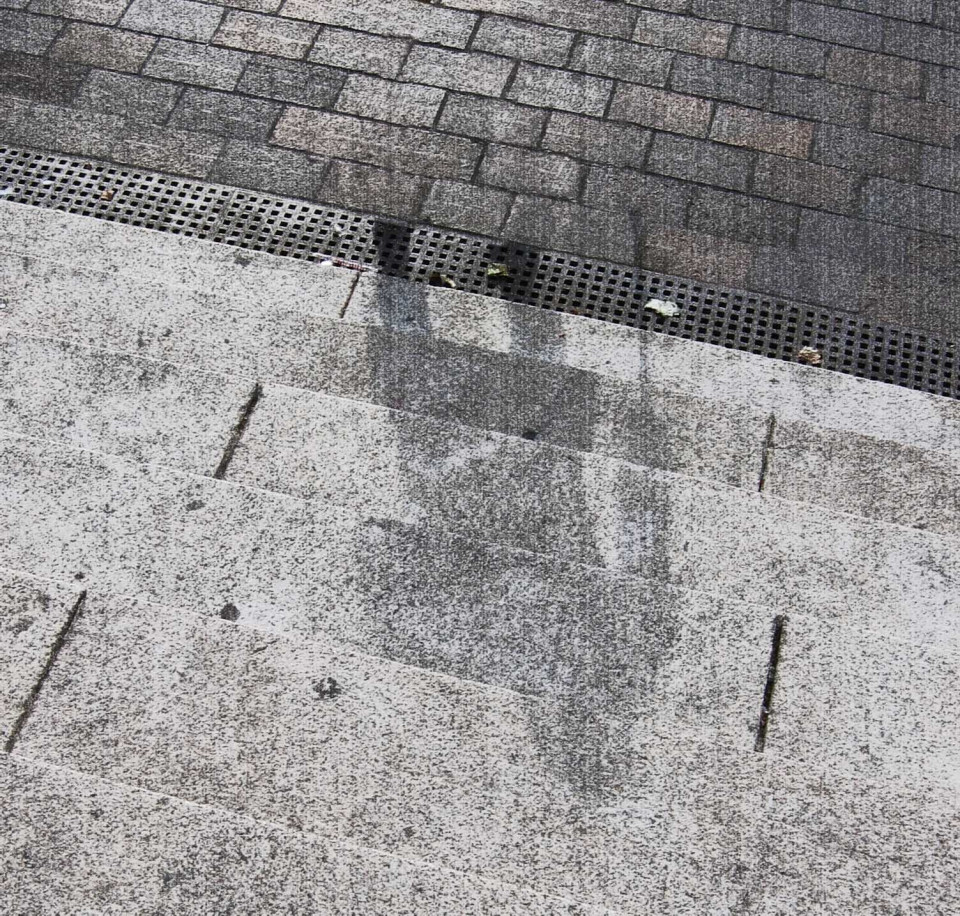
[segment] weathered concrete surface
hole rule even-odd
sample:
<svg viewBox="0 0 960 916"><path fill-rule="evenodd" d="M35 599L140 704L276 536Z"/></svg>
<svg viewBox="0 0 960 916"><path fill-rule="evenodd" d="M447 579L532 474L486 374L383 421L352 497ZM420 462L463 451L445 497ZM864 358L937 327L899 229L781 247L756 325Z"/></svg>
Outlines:
<svg viewBox="0 0 960 916"><path fill-rule="evenodd" d="M832 759L800 763L790 754L761 755L716 741L703 743L650 734L641 723L602 721L592 740L574 744L553 704L400 666L332 647L289 643L231 624L95 597L79 619L21 739L22 752L39 759L364 845L636 913L687 913L692 899L707 913L740 904L740 912L774 913L783 894L802 913L818 902L825 912L881 912L908 898L924 912L946 913L957 904L956 796L933 783L837 770ZM877 858L898 865L889 873L877 868Z"/></svg>
<svg viewBox="0 0 960 916"><path fill-rule="evenodd" d="M850 434L827 436L810 434L810 427L789 423L778 423L768 458L764 492L787 499L828 506L835 510L951 535L960 535L960 456L952 452L930 451L884 440Z"/></svg>
<svg viewBox="0 0 960 916"><path fill-rule="evenodd" d="M94 778L17 755L0 755L0 888L3 913L66 916L95 912L100 916L123 916L146 913L168 916L204 916L227 913L237 916L306 912L345 916L359 912L381 916L453 913L522 916L601 916L598 910L419 862L349 845L218 809Z"/></svg>
<svg viewBox="0 0 960 916"><path fill-rule="evenodd" d="M62 588L5 571L0 571L0 683L0 747L6 744L32 690L40 677L58 635L67 620L76 597Z"/></svg>
<svg viewBox="0 0 960 916"><path fill-rule="evenodd" d="M111 452L138 460L170 464L183 470L213 475L254 386L254 381L214 375L130 355L86 348L60 340L30 337L0 330L0 427L26 436L47 437L78 447Z"/></svg>
<svg viewBox="0 0 960 916"><path fill-rule="evenodd" d="M186 295L203 299L214 294L221 309L237 300L258 311L276 306L336 318L343 310L357 276L353 271L320 268L316 265L259 252L250 252L206 241L27 206L0 202L0 223L5 228L0 238L0 283L5 297L15 296L28 276L36 277L71 302L81 295L91 293L90 283L104 286L101 295L109 296L113 287L109 278L115 278L127 292L132 286L122 284L123 279L133 280L134 298L138 287L144 287L142 296L148 298L156 286L162 287L167 297ZM91 281L86 272L92 269L99 275ZM126 307L136 307L136 297Z"/></svg>

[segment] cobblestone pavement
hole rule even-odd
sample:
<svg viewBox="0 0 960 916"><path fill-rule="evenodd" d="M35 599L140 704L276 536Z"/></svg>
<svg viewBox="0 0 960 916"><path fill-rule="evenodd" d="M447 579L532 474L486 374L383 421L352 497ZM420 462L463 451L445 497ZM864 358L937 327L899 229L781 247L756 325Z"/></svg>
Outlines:
<svg viewBox="0 0 960 916"><path fill-rule="evenodd" d="M361 209L367 212L515 240L844 309L949 335L960 335L960 4L949 0L654 0L642 3L600 0L236 0L229 6L183 0L0 0L0 141L99 158Z"/></svg>

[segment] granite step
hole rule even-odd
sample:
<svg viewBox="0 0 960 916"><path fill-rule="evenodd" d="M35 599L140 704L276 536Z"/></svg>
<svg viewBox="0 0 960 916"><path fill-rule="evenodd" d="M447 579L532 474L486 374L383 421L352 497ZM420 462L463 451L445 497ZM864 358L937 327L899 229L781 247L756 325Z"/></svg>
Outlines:
<svg viewBox="0 0 960 916"><path fill-rule="evenodd" d="M763 473L765 492L883 520L946 533L957 533L960 507L955 496L960 450L960 412L952 400L577 317L550 313L463 293L345 271L14 204L0 204L6 227L0 265L6 308L0 311L0 324L20 330L316 390L569 446L756 490ZM239 256L250 279L236 281ZM505 408L502 391L510 390L513 403Z"/></svg>
<svg viewBox="0 0 960 916"><path fill-rule="evenodd" d="M333 843L349 843L628 913L688 914L691 900L708 913L749 897L754 913L809 912L882 912L907 898L924 912L946 913L959 902L955 837L960 820L955 788L924 775L869 766L845 767L823 749L806 760L772 744L763 755L733 743L649 731L642 722L594 717L588 730L571 720L571 706L392 663L334 644L293 642L230 623L131 599L103 598L92 588L14 750L16 755L299 829Z"/></svg>
<svg viewBox="0 0 960 916"><path fill-rule="evenodd" d="M268 913L318 913L347 916L360 912L374 916L440 916L454 912L478 916L614 916L608 911L437 867L411 858L387 854L222 809L101 779L17 754L0 756L0 912L52 916L151 914L261 916Z"/></svg>

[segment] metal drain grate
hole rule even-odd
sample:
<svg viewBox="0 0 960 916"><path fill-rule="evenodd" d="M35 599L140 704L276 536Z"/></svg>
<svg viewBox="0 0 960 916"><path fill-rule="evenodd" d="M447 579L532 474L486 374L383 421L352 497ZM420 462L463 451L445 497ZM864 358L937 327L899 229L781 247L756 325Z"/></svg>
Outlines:
<svg viewBox="0 0 960 916"><path fill-rule="evenodd" d="M407 226L316 204L66 157L0 147L0 198L307 260L341 258L372 266L385 273L423 282L447 277L460 289L542 308L577 314L789 361L806 345L822 353L822 368L954 398L958 396L957 346L922 333L878 325L852 316L595 260L565 255L419 226ZM665 298L682 306L677 317L666 318L642 307L651 298ZM508 277L488 277L491 263L507 264Z"/></svg>

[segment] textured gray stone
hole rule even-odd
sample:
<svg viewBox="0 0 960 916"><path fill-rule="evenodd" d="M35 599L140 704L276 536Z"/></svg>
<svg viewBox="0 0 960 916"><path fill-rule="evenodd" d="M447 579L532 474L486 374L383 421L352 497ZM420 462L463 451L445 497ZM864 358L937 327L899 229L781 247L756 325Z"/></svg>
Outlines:
<svg viewBox="0 0 960 916"><path fill-rule="evenodd" d="M483 18L471 44L472 49L488 52L548 65L561 66L565 64L576 35L572 32L559 30L516 20L491 16Z"/></svg>
<svg viewBox="0 0 960 916"><path fill-rule="evenodd" d="M578 73L522 63L507 93L507 97L517 102L546 108L598 116L603 115L613 87L612 81Z"/></svg>
<svg viewBox="0 0 960 916"><path fill-rule="evenodd" d="M348 77L337 100L336 110L354 115L416 126L429 127L433 125L445 95L444 90L436 87L382 79L375 77L353 74Z"/></svg>
<svg viewBox="0 0 960 916"><path fill-rule="evenodd" d="M189 0L132 0L121 20L122 26L131 30L197 42L211 40L223 16L223 7Z"/></svg>
<svg viewBox="0 0 960 916"><path fill-rule="evenodd" d="M30 14L18 11L0 10L0 49L36 55L44 54L64 27L59 20Z"/></svg>
<svg viewBox="0 0 960 916"><path fill-rule="evenodd" d="M626 167L643 168L650 143L650 132L631 125L615 123L565 112L551 112L550 119L542 140L542 145L544 149L573 156L579 159Z"/></svg>
<svg viewBox="0 0 960 916"><path fill-rule="evenodd" d="M51 53L54 58L77 63L133 72L138 71L149 55L157 41L155 37L117 29L82 23L68 23L53 48Z"/></svg>
<svg viewBox="0 0 960 916"><path fill-rule="evenodd" d="M485 151L477 176L480 183L521 192L571 199L579 197L583 167L576 161L560 155L526 150L514 147L489 145Z"/></svg>
<svg viewBox="0 0 960 916"><path fill-rule="evenodd" d="M308 56L310 60L323 64L346 69L359 70L390 78L398 76L407 51L408 41L361 33L343 29L323 27Z"/></svg>
<svg viewBox="0 0 960 916"><path fill-rule="evenodd" d="M698 54L702 56L722 58L726 53L732 30L731 25L685 16L678 16L642 9L638 17L633 37L634 41Z"/></svg>
<svg viewBox="0 0 960 916"><path fill-rule="evenodd" d="M0 427L23 435L54 439L79 447L123 455L136 460L167 464L196 473L213 475L255 382L183 369L144 358L85 348L62 341L36 338L0 331Z"/></svg>
<svg viewBox="0 0 960 916"><path fill-rule="evenodd" d="M7 570L0 570L0 633L4 634L0 646L0 745L5 745L11 737L41 676L58 635L66 624L77 596L64 588L14 574Z"/></svg>
<svg viewBox="0 0 960 916"><path fill-rule="evenodd" d="M245 140L266 140L282 109L281 104L261 99L245 98L229 93L193 88L188 88L180 98L168 121L169 126L185 131L192 131Z"/></svg>
<svg viewBox="0 0 960 916"><path fill-rule="evenodd" d="M732 105L719 105L710 130L710 138L723 143L746 147L774 154L804 159L808 156L814 133L814 123L803 121Z"/></svg>
<svg viewBox="0 0 960 916"><path fill-rule="evenodd" d="M733 893L748 894L769 913L782 893L804 906L814 898L839 911L850 905L881 910L906 892L936 913L959 900L952 875L957 859L949 839L959 817L951 789L921 777L901 782L874 766L857 771L778 753L766 757L724 742L701 742L606 718L585 735L556 705L391 665L336 646L285 643L217 620L205 621L126 602L94 600L82 616L23 738L24 752L47 762L84 770L303 829L305 833L355 843L577 898L628 913L688 913L690 897L714 907ZM814 889L787 865L813 860L827 873ZM901 863L894 876L877 876L877 858ZM664 859L677 868L677 875L662 875ZM839 866L847 881L832 877Z"/></svg>
<svg viewBox="0 0 960 916"><path fill-rule="evenodd" d="M311 64L257 56L250 63L245 70L238 86L240 92L305 106L326 107L333 103L344 82L344 75L338 71Z"/></svg>
<svg viewBox="0 0 960 916"><path fill-rule="evenodd" d="M547 117L547 111L515 104L511 102L448 92L439 123L441 129L470 137L529 146L535 146L540 139Z"/></svg>
<svg viewBox="0 0 960 916"><path fill-rule="evenodd" d="M91 73L76 97L75 104L92 112L113 114L136 121L148 121L159 123L165 120L172 110L180 94L180 87L164 82L148 79L132 74L124 74L98 70Z"/></svg>
<svg viewBox="0 0 960 916"><path fill-rule="evenodd" d="M629 121L646 126L697 137L706 137L710 125L712 105L708 100L644 86L621 84L616 89L609 114L612 119Z"/></svg>
<svg viewBox="0 0 960 916"><path fill-rule="evenodd" d="M294 58L301 58L305 56L319 30L318 26L312 23L289 20L242 11L229 11L220 26L214 38L216 43L243 50Z"/></svg>
<svg viewBox="0 0 960 916"><path fill-rule="evenodd" d="M332 916L347 916L360 910L368 914L416 916L454 911L489 916L601 916L589 908L403 858L306 835L293 823L283 827L184 800L100 780L19 756L0 756L0 836L0 889L11 912L43 913L47 916L73 916L95 904L103 914L146 912L195 916L224 911L240 916L301 911L307 905Z"/></svg>
<svg viewBox="0 0 960 916"><path fill-rule="evenodd" d="M161 39L141 71L144 75L213 89L230 90L234 89L249 59L249 54L215 47L170 39Z"/></svg>
<svg viewBox="0 0 960 916"><path fill-rule="evenodd" d="M406 60L400 76L406 81L496 97L500 96L514 67L513 61L497 56L474 52L465 52L414 44Z"/></svg>

